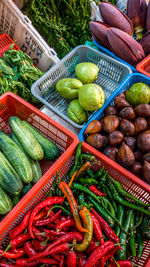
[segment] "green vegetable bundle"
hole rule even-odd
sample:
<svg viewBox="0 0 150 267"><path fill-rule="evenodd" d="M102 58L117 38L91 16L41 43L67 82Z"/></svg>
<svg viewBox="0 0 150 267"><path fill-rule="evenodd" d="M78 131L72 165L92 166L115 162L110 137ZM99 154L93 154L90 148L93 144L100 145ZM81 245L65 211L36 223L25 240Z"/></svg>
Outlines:
<svg viewBox="0 0 150 267"><path fill-rule="evenodd" d="M46 40L50 46L54 48L58 54L59 57L61 58L67 54L70 50L78 45L84 44L86 41L91 39L91 35L89 29L89 24L90 20L91 12L90 0L60 0L56 1L52 0L30 0L24 7L24 11L31 20L34 26Z"/></svg>
<svg viewBox="0 0 150 267"><path fill-rule="evenodd" d="M1 95L6 92L13 92L32 104L39 107L39 102L31 93L31 87L33 83L43 75L43 72L33 66L33 62L31 58L25 53L22 51L18 51L13 49L13 46L11 46L10 50L6 51L3 58L0 58L0 95Z"/></svg>

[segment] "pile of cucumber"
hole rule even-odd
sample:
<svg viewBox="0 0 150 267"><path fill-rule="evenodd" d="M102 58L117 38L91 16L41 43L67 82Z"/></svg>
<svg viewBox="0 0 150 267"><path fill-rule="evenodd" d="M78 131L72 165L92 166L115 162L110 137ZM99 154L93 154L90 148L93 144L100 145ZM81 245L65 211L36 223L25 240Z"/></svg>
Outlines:
<svg viewBox="0 0 150 267"><path fill-rule="evenodd" d="M48 139L42 135L33 127L26 121L23 121L15 116L9 117L9 124L12 130L11 135L9 136L0 130L0 214L3 215L9 212L13 207L20 200L20 196L25 194L32 186L35 183L41 178L42 174L40 166L39 161L45 158L51 161L55 161L60 155L60 151L57 146Z"/></svg>

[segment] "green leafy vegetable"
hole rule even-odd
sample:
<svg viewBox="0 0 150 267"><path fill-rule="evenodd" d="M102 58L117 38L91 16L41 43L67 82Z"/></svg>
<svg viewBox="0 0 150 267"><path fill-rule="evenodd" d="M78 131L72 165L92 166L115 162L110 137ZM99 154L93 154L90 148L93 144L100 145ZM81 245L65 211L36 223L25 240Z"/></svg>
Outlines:
<svg viewBox="0 0 150 267"><path fill-rule="evenodd" d="M33 66L33 62L31 58L26 54L22 51L18 51L13 49L12 45L9 50L4 53L4 57L0 59L0 95L1 95L6 92L13 92L32 104L37 106L40 107L40 103L31 93L31 87L34 82L43 75L43 72Z"/></svg>

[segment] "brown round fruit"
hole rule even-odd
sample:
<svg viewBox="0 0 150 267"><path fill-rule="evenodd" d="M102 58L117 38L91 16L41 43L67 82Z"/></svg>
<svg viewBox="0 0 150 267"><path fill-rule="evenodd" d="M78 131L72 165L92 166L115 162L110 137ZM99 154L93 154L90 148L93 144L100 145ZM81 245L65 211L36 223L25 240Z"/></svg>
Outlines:
<svg viewBox="0 0 150 267"><path fill-rule="evenodd" d="M113 106L108 106L105 110L104 112L105 116L112 115L117 115L117 111L115 107Z"/></svg>
<svg viewBox="0 0 150 267"><path fill-rule="evenodd" d="M147 153L143 155L143 160L145 160L150 163L150 152Z"/></svg>
<svg viewBox="0 0 150 267"><path fill-rule="evenodd" d="M143 168L142 168L144 179L147 183L150 183L150 163L146 161L144 161Z"/></svg>
<svg viewBox="0 0 150 267"><path fill-rule="evenodd" d="M101 122L97 120L94 120L90 122L87 127L85 131L85 134L90 134L99 133L102 129L102 123Z"/></svg>
<svg viewBox="0 0 150 267"><path fill-rule="evenodd" d="M96 133L96 134L89 135L86 140L86 142L95 148L99 149L103 147L104 141L103 136L100 134Z"/></svg>
<svg viewBox="0 0 150 267"><path fill-rule="evenodd" d="M150 130L148 130L144 132L139 135L137 139L137 144L140 150L144 152L149 152L150 150Z"/></svg>
<svg viewBox="0 0 150 267"><path fill-rule="evenodd" d="M126 107L127 107L131 106L129 102L126 100L126 98L119 96L115 98L114 103L117 110L120 110Z"/></svg>
<svg viewBox="0 0 150 267"><path fill-rule="evenodd" d="M103 153L108 157L114 161L116 162L117 161L117 157L118 149L119 148L108 146L104 149Z"/></svg>
<svg viewBox="0 0 150 267"><path fill-rule="evenodd" d="M103 121L103 127L104 131L110 133L116 130L119 126L119 118L117 116L113 115L109 115L105 117Z"/></svg>
<svg viewBox="0 0 150 267"><path fill-rule="evenodd" d="M138 151L135 151L134 155L135 157L136 162L137 161L141 161L142 159L143 154L140 150L136 150Z"/></svg>
<svg viewBox="0 0 150 267"><path fill-rule="evenodd" d="M132 137L128 136L126 137L125 137L123 141L124 141L126 145L127 145L132 149L130 150L134 150L136 146L136 139Z"/></svg>
<svg viewBox="0 0 150 267"><path fill-rule="evenodd" d="M130 136L134 135L135 129L134 125L131 121L124 119L122 119L120 123L120 127L121 133L122 131L125 135Z"/></svg>
<svg viewBox="0 0 150 267"><path fill-rule="evenodd" d="M122 133L119 131L115 131L111 133L110 133L108 137L108 141L111 146L115 146L120 144L122 141L124 137L123 133Z"/></svg>
<svg viewBox="0 0 150 267"><path fill-rule="evenodd" d="M137 106L136 105L135 109L134 109L138 116L142 117L146 117L150 116L150 105L148 104L141 104Z"/></svg>
<svg viewBox="0 0 150 267"><path fill-rule="evenodd" d="M118 151L118 158L117 156L118 161L121 165L127 167L125 166L130 166L134 163L135 159L133 151L131 150L129 146L128 146L123 142L120 147Z"/></svg>
<svg viewBox="0 0 150 267"><path fill-rule="evenodd" d="M147 125L148 127L146 119L141 117L139 117L135 119L134 123L135 129L135 133L136 135L143 131L147 130Z"/></svg>
<svg viewBox="0 0 150 267"><path fill-rule="evenodd" d="M139 162L135 161L132 166L130 166L129 170L134 174L139 177L141 177L142 169L142 164Z"/></svg>
<svg viewBox="0 0 150 267"><path fill-rule="evenodd" d="M119 114L119 116L125 119L131 120L135 118L136 116L136 115L133 108L131 107L126 107L122 109L121 110Z"/></svg>

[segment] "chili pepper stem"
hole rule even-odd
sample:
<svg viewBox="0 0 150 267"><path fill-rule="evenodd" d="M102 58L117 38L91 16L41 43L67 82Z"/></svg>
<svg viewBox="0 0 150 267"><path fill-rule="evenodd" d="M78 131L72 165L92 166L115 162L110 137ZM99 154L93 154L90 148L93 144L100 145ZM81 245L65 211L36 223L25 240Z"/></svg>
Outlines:
<svg viewBox="0 0 150 267"><path fill-rule="evenodd" d="M10 242L2 254L0 254L0 256L3 256L12 246Z"/></svg>

